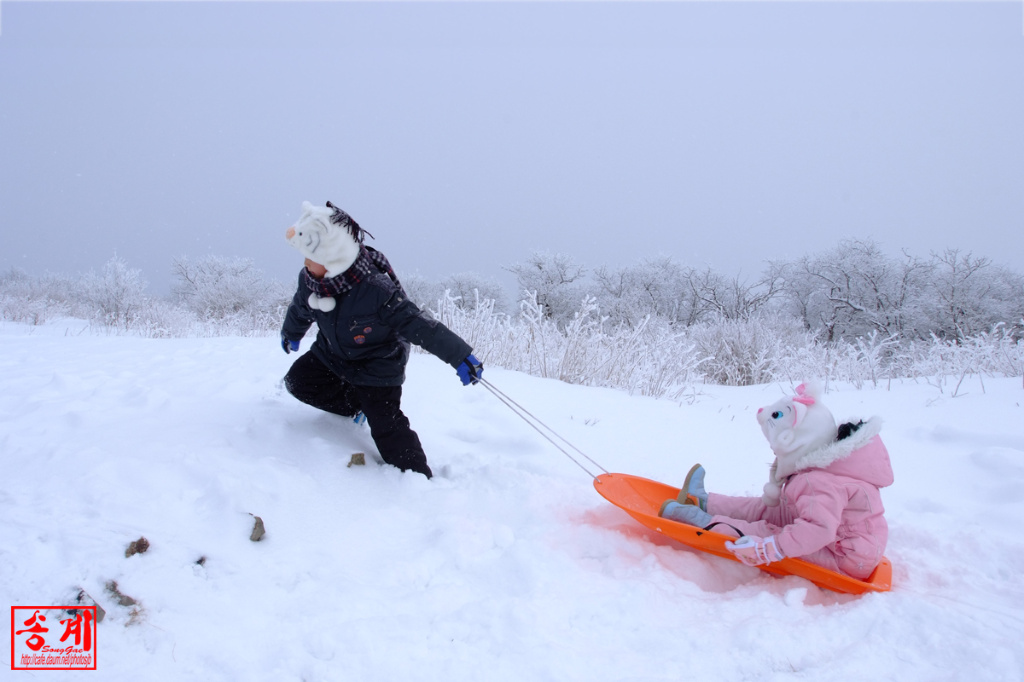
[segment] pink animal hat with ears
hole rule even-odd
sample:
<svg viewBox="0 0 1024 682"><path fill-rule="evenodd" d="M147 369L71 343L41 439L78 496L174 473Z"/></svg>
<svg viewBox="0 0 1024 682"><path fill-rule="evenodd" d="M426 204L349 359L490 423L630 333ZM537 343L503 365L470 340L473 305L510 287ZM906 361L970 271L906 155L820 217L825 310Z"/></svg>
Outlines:
<svg viewBox="0 0 1024 682"><path fill-rule="evenodd" d="M797 386L796 395L783 398L770 406L758 409L757 420L777 459L772 477L779 481L800 469L800 462L806 455L835 441L837 434L837 425L831 412L819 401L820 387L814 383Z"/></svg>

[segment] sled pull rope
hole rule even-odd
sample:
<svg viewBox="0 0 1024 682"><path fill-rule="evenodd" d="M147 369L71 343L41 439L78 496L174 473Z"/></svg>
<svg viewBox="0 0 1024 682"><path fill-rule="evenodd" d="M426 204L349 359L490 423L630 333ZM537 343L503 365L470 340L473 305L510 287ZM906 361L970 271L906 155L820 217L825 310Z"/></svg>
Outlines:
<svg viewBox="0 0 1024 682"><path fill-rule="evenodd" d="M487 380L480 377L479 382L499 400L508 407L541 435L578 466L593 479L598 478L589 469L550 436L554 436L603 472L607 474L609 472L587 455L577 448L514 400ZM551 435L543 431L541 427L547 430Z"/></svg>

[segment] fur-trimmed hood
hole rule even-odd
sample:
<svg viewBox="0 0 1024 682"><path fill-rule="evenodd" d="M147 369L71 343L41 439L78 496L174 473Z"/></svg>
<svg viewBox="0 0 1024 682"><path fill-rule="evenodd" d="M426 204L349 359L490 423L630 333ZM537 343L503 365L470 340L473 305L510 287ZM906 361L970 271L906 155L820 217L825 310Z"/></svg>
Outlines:
<svg viewBox="0 0 1024 682"><path fill-rule="evenodd" d="M841 460L848 458L852 453L866 445L874 436L879 434L882 426L882 420L878 417L872 417L847 437L840 440L836 440L825 446L807 453L795 461L788 467L780 465L778 473L779 478L784 478L794 473L811 468L824 469Z"/></svg>
<svg viewBox="0 0 1024 682"><path fill-rule="evenodd" d="M881 417L872 417L847 436L808 452L791 462L776 460L772 465L768 482L764 488L763 500L768 507L778 505L783 483L790 476L811 469L824 470L830 473L864 481L878 487L885 487L893 483L894 477L888 453L879 436L882 425Z"/></svg>

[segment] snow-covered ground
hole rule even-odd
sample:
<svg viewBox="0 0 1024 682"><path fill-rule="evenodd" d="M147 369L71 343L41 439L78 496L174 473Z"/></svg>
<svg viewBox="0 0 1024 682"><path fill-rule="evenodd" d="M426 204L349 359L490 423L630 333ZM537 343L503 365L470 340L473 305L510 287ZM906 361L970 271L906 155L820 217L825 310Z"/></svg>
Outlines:
<svg viewBox="0 0 1024 682"><path fill-rule="evenodd" d="M99 672L20 672L16 675L51 679L352 680L1021 680L1024 676L1024 395L1021 379L966 379L953 398L954 383L900 382L862 390L834 385L825 400L838 418L881 415L897 482L884 493L891 533L887 555L895 565L892 592L855 597L829 593L796 578L775 578L736 563L698 554L643 528L594 492L590 477L481 387L462 387L451 368L429 355L413 356L403 402L437 475L432 481L378 464L368 429L302 405L284 392L280 379L296 356L282 353L275 338L151 339L83 334L75 322L56 322L42 328L0 323L0 606L58 604L84 587L108 612L98 631ZM679 484L693 461L707 466L709 489L732 494L758 494L771 456L753 417L757 408L781 396L784 386L700 387L683 403L569 385L488 367L486 377L607 469ZM140 603L134 616L103 589L110 580ZM125 559L124 548L141 535L151 541L149 552ZM267 536L251 543L252 513L264 518ZM368 453L368 466L345 466L357 450ZM9 615L3 618L3 642L10 642Z"/></svg>

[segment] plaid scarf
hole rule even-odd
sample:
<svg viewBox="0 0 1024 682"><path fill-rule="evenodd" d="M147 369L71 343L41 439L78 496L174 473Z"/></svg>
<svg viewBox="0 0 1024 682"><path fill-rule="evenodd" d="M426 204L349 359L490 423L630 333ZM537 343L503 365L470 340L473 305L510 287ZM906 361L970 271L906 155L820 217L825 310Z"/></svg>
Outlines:
<svg viewBox="0 0 1024 682"><path fill-rule="evenodd" d="M339 296L346 293L370 276L378 272L385 274L391 279L404 296L404 291L394 271L384 254L371 247L361 245L360 254L352 265L343 273L331 278L317 279L312 276L308 269L303 269L304 278L307 286L313 293L322 298Z"/></svg>

